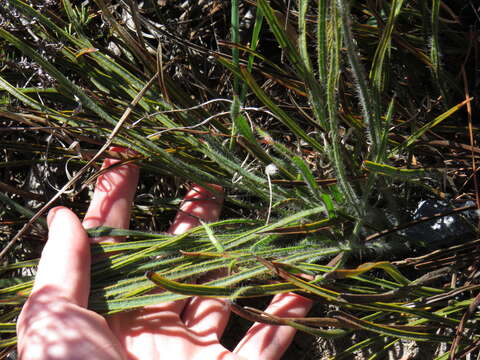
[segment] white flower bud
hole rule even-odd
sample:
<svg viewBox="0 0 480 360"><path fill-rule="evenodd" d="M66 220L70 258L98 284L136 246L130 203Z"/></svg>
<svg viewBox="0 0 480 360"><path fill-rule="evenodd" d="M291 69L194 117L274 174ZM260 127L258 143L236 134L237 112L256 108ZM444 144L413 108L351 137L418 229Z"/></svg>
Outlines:
<svg viewBox="0 0 480 360"><path fill-rule="evenodd" d="M278 172L278 168L275 164L271 163L265 167L265 174L269 176L273 176L277 174Z"/></svg>

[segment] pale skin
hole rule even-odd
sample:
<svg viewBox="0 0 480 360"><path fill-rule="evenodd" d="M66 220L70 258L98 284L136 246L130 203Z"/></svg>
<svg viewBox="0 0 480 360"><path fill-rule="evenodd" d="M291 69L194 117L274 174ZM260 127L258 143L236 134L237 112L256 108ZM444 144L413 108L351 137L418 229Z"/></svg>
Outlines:
<svg viewBox="0 0 480 360"><path fill-rule="evenodd" d="M63 207L56 207L48 213L49 236L41 257L33 289L18 319L17 326L19 359L28 360L127 359L131 360L168 359L208 360L255 359L279 359L291 343L295 330L286 326L276 326L254 323L232 352L222 347L220 340L229 318L230 308L225 300L194 297L190 299L160 304L133 311L118 314L105 318L87 308L90 286L90 240L84 229L102 225L128 229L130 220L130 210L139 178L139 170L137 166L130 164L114 168L99 177L90 206L82 223L72 211ZM223 200L200 186L194 186L187 194L179 212L170 228L171 234L178 234L198 225L198 218L208 222L218 220ZM273 298L265 312L283 317L304 317L312 305L311 301L295 294L281 294ZM103 165L104 169L118 160L106 159ZM117 238L101 238L92 241L122 241Z"/></svg>

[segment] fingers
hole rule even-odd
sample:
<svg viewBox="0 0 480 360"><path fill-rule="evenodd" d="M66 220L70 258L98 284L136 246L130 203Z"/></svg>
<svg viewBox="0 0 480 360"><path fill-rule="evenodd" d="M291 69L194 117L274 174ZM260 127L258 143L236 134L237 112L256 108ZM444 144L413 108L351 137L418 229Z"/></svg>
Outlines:
<svg viewBox="0 0 480 360"><path fill-rule="evenodd" d="M139 170L137 166L133 164L126 164L118 167L114 167L110 170L100 176L97 181L91 202L83 222L83 225L86 229L98 226L109 226L117 228L128 228L130 220L130 211L139 177ZM119 162L119 160L110 159L106 159L102 165L102 169L107 168ZM94 241L120 241L112 237L105 237Z"/></svg>
<svg viewBox="0 0 480 360"><path fill-rule="evenodd" d="M21 358L42 359L57 357L59 351L65 354L61 358L84 358L75 348L75 344L79 344L79 348L86 349L90 348L89 353L96 353L98 358L119 359L125 357L118 353L118 344L108 328L105 319L94 313L85 309L88 303L90 283L90 241L83 226L88 228L101 225L124 228L128 227L130 215L130 208L138 179L138 168L134 165L122 165L107 172L99 177L92 200L83 225L74 213L68 209L60 207L52 209L47 218L49 229L49 237L42 254L32 292L22 311L18 321L19 347L21 351ZM103 169L119 162L116 160L104 160ZM56 329L58 325L65 326L68 331L63 333ZM58 352L53 357L47 354L49 350ZM56 347L50 345L52 341L56 342ZM38 341L34 345L33 340ZM78 326L73 326L75 322ZM69 353L69 349L74 351Z"/></svg>
<svg viewBox="0 0 480 360"><path fill-rule="evenodd" d="M200 336L209 336L214 335L216 340L220 339L224 331L229 319L230 307L226 301L222 299L212 299L196 297L190 299L190 301L182 314L182 318L186 327Z"/></svg>
<svg viewBox="0 0 480 360"><path fill-rule="evenodd" d="M182 357L182 353L197 349L200 338L188 329L180 315L186 311L185 306L189 300L181 300L146 307L138 311L117 314L109 319L109 323L114 332L128 349L132 358L145 359L145 351L153 346L158 351L162 352L162 356L173 356L177 358L193 358L189 356ZM213 194L200 186L194 186L186 195L178 213L169 231L173 234L179 234L199 225L199 218L205 221L212 221L217 220L220 212L223 196ZM208 309L208 299L204 304L199 298L188 312L188 319L193 322L204 316L205 305ZM212 311L217 311L216 307L210 307L210 316ZM212 344L210 340L206 338L206 344ZM214 187L221 193L221 187ZM215 305L223 306L217 302ZM204 357L208 359L217 357Z"/></svg>
<svg viewBox="0 0 480 360"><path fill-rule="evenodd" d="M291 343L296 331L294 328L287 326L275 326L258 323L255 323L248 331L246 335L234 350L234 353L245 359L257 359L268 360L279 359ZM309 312L313 301L292 293L276 295L265 311L267 313L281 317L303 317Z"/></svg>
<svg viewBox="0 0 480 360"><path fill-rule="evenodd" d="M220 186L210 185L219 193L215 194L196 184L187 194L184 199L179 211L169 231L174 234L180 234L200 224L199 218L203 221L210 222L218 220L223 202L223 194ZM182 319L187 327L198 335L203 336L214 335L217 339L221 337L228 321L230 309L226 302L220 299L211 299L195 297L191 298L182 315Z"/></svg>
<svg viewBox="0 0 480 360"><path fill-rule="evenodd" d="M194 185L192 189L186 195L180 207L180 209L169 231L172 234L181 234L201 224L200 223L199 219L206 222L210 222L218 220L223 202L223 195L222 188L217 185L209 185L216 190L216 193L211 192L204 188L198 185Z"/></svg>
<svg viewBox="0 0 480 360"><path fill-rule="evenodd" d="M86 233L79 219L73 212L66 208L62 207L57 207L50 210L47 220L49 227L49 238L43 250L33 288L32 293L44 288L55 288L58 296L66 298L75 304L83 307L87 306L90 284L90 243Z"/></svg>
<svg viewBox="0 0 480 360"><path fill-rule="evenodd" d="M133 198L138 180L138 167L130 164L118 167L109 171L98 178L93 198L82 226L76 215L68 209L60 207L52 209L47 218L49 226L49 239L44 248L37 273L33 291L46 287L53 286L58 288L58 295L67 297L75 304L86 307L88 301L90 282L90 247L89 240L83 226L88 228L103 225L115 227L128 227L131 203ZM106 168L118 162L118 160L108 159L104 161L103 168Z"/></svg>

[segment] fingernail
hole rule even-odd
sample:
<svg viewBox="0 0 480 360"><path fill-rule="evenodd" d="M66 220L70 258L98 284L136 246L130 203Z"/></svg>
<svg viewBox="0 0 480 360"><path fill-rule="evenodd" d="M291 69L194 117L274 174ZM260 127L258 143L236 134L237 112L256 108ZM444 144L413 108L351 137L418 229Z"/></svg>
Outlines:
<svg viewBox="0 0 480 360"><path fill-rule="evenodd" d="M49 211L49 212L47 216L47 222L49 229L51 225L51 224L56 216L57 212L61 210L64 207L58 206L53 208Z"/></svg>

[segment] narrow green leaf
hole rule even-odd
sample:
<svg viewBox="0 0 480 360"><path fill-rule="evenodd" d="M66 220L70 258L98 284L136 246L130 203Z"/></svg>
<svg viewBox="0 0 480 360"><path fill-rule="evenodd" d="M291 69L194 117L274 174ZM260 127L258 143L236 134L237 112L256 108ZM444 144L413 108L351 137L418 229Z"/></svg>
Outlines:
<svg viewBox="0 0 480 360"><path fill-rule="evenodd" d="M392 121L395 101L395 97L392 98L389 104L383 125L382 133L381 138L381 142L378 153L376 154L375 159L376 162L384 162L387 158L387 147L389 138L390 126Z"/></svg>
<svg viewBox="0 0 480 360"><path fill-rule="evenodd" d="M151 281L165 290L184 295L210 297L226 297L230 298L247 297L262 296L271 295L280 291L285 291L285 289L290 289L294 290L295 288L288 284L257 285L253 286L248 286L237 288L214 286L203 284L202 285L194 284L181 283L167 279L153 272L147 272L146 276Z"/></svg>
<svg viewBox="0 0 480 360"><path fill-rule="evenodd" d="M468 103L474 99L470 98L454 106L431 121L423 126L410 136L408 138L405 142L398 146L394 151L395 154L409 147L427 131L433 128L438 125L443 121L456 112L461 108Z"/></svg>
<svg viewBox="0 0 480 360"><path fill-rule="evenodd" d="M253 67L255 57L257 53L255 51L258 46L260 38L260 33L262 28L263 22L264 17L262 11L255 11L255 20L250 43L249 53L247 67L247 71L251 72ZM240 102L243 104L245 101L248 85L243 81L240 96ZM270 63L272 62L268 60Z"/></svg>
<svg viewBox="0 0 480 360"><path fill-rule="evenodd" d="M26 55L34 60L54 78L55 78L64 89L71 94L72 98L77 95L83 105L111 124L116 124L115 120L93 100L87 96L83 90L73 83L51 64L33 49L24 42L0 27L0 36Z"/></svg>
<svg viewBox="0 0 480 360"><path fill-rule="evenodd" d="M17 341L17 336L9 338L0 340L0 348L5 348L7 347L16 345Z"/></svg>
<svg viewBox="0 0 480 360"><path fill-rule="evenodd" d="M49 109L29 96L25 95L26 94L13 86L3 78L0 75L0 88L4 89L5 90L16 98L23 103L33 108L34 109L42 111L49 113Z"/></svg>
<svg viewBox="0 0 480 360"><path fill-rule="evenodd" d="M423 178L427 176L430 172L424 169L402 169L392 166L385 164L376 163L371 161L365 160L362 166L369 171L375 173L395 178L402 179L408 179Z"/></svg>
<svg viewBox="0 0 480 360"><path fill-rule="evenodd" d="M388 325L379 324L357 318L351 315L341 312L340 315L335 316L335 317L355 325L365 330L374 331L372 332L378 333L384 336L391 336L414 340L415 341L449 341L450 338L446 336L441 336L431 333L424 333L409 331L404 330L387 326Z"/></svg>
<svg viewBox="0 0 480 360"><path fill-rule="evenodd" d="M319 79L321 84L327 84L327 65L328 61L327 38L327 6L328 0L319 0L317 10L318 14L317 19L317 46L316 50L318 71L319 75Z"/></svg>
<svg viewBox="0 0 480 360"><path fill-rule="evenodd" d="M31 210L19 204L15 201L9 198L6 194L2 193L0 193L0 202L2 202L10 207L11 207L11 209L16 211L27 218L28 219L32 217L36 213ZM45 218L41 217L37 219L37 222L44 226L47 226L47 222L46 222Z"/></svg>
<svg viewBox="0 0 480 360"><path fill-rule="evenodd" d="M366 122L368 134L374 148L377 149L380 142L379 133L378 114L376 111L377 107L371 93L371 90L365 74L364 68L359 58L358 52L355 39L354 39L351 27L350 4L349 0L337 0L338 7L341 17L341 21L345 45L350 65L357 84L357 91L361 107L364 120Z"/></svg>
<svg viewBox="0 0 480 360"><path fill-rule="evenodd" d="M16 331L16 324L14 323L0 323L0 333L15 333Z"/></svg>
<svg viewBox="0 0 480 360"><path fill-rule="evenodd" d="M200 221L201 225L203 226L208 236L208 237L217 250L218 252L223 253L225 250L223 246L220 242L216 237L209 225L205 222L201 220Z"/></svg>
<svg viewBox="0 0 480 360"><path fill-rule="evenodd" d="M309 188L314 196L318 196L319 188L317 183L315 180L315 178L309 168L303 160L303 159L297 156L292 157L292 162L296 165Z"/></svg>
<svg viewBox="0 0 480 360"><path fill-rule="evenodd" d="M270 99L264 91L260 87L249 72L242 68L241 73L245 80L256 95L277 117L283 123L292 130L292 132L304 140L309 144L315 149L323 153L323 148L321 144L316 140L312 137L307 134L298 124Z"/></svg>
<svg viewBox="0 0 480 360"><path fill-rule="evenodd" d="M151 233L135 230L115 228L110 227L106 226L101 226L92 228L86 230L89 237L99 237L110 236L114 237L118 236L127 237L135 237L152 238L167 237L167 234L157 234Z"/></svg>
<svg viewBox="0 0 480 360"><path fill-rule="evenodd" d="M273 273L290 282L294 285L306 291L317 295L329 301L336 302L343 302L339 297L340 293L321 287L311 282L308 282L300 278L289 273L281 268L281 265L277 266L273 264L273 263L259 257L256 257L258 261L267 268Z"/></svg>
<svg viewBox="0 0 480 360"><path fill-rule="evenodd" d="M271 30L279 44L281 48L285 50L288 57L292 64L296 69L299 74L303 74L305 71L304 67L303 62L299 54L295 43L291 41L284 28L284 25L279 22L279 18L275 14L275 9L274 11L266 0L258 0L257 4L258 8L262 13L269 25Z"/></svg>
<svg viewBox="0 0 480 360"><path fill-rule="evenodd" d="M386 23L378 44L374 57L370 73L370 80L375 88L378 97L380 95L383 89L384 68L385 58L390 49L391 43L391 39L395 24L396 19L400 13L404 0L393 0L390 6L390 12Z"/></svg>
<svg viewBox="0 0 480 360"><path fill-rule="evenodd" d="M369 263L365 263L359 266L355 269L340 269L334 270L328 273L323 277L326 279L335 279L348 278L360 275L373 269L380 268L386 271L394 280L398 282L402 285L409 285L410 281L405 277L390 263L386 261L380 261L382 262Z"/></svg>

